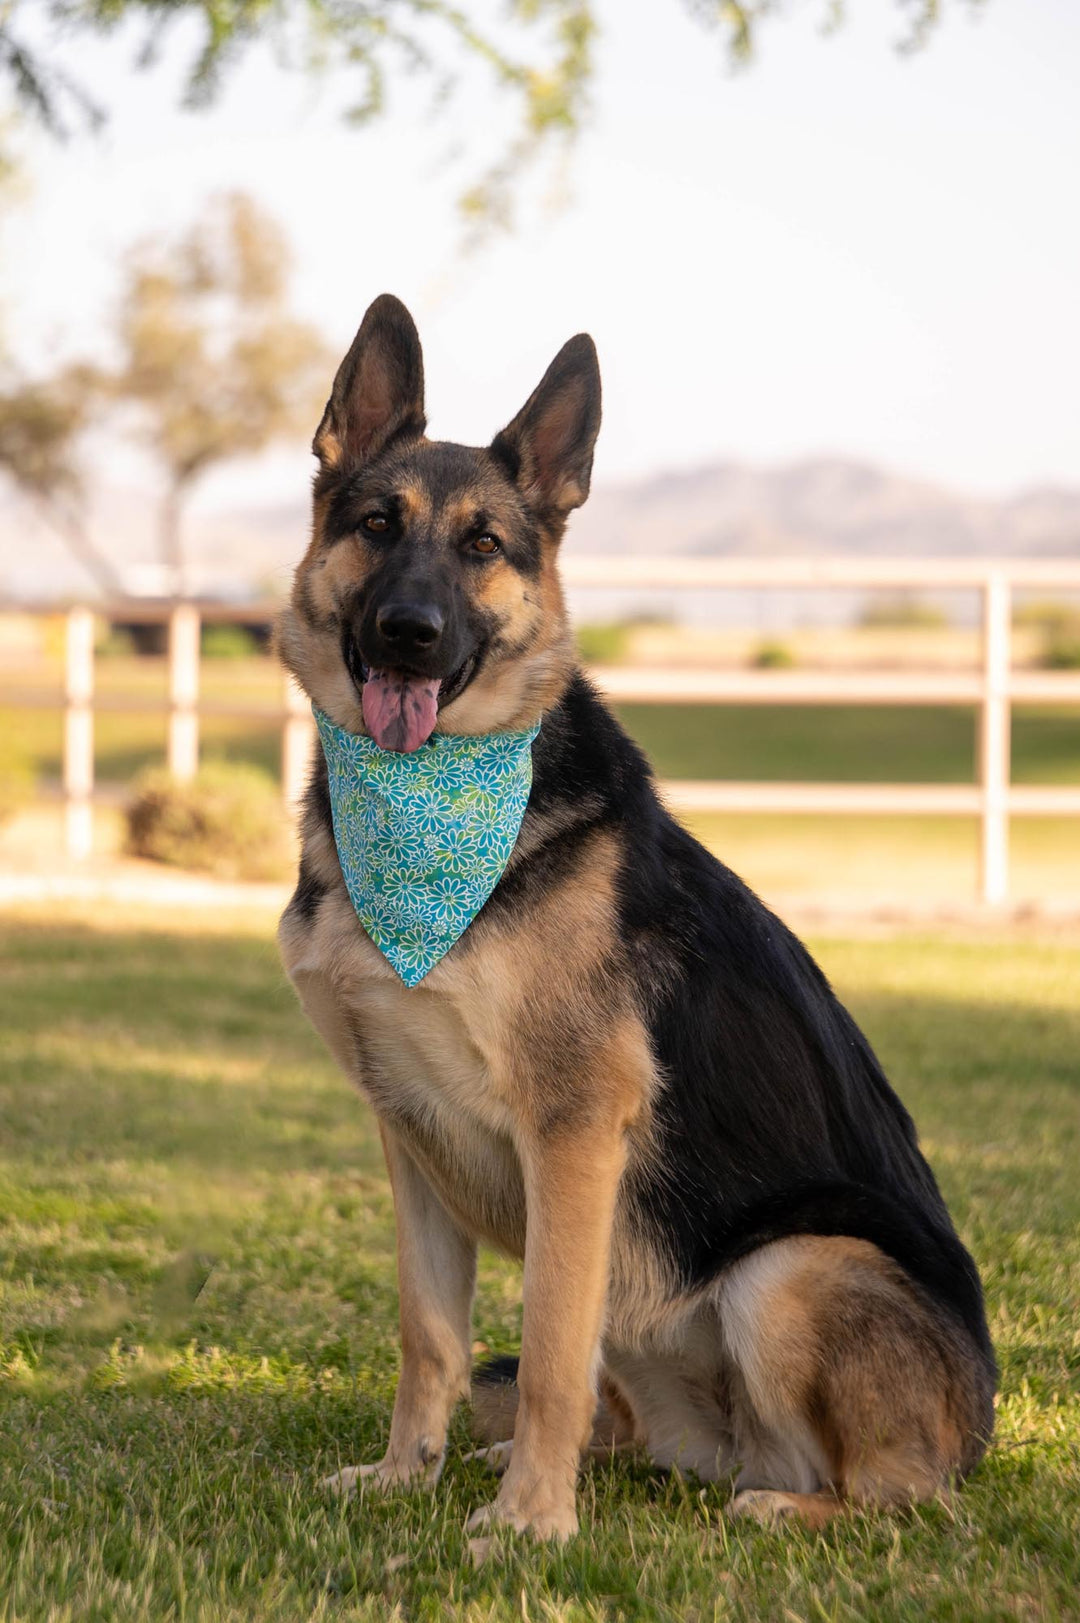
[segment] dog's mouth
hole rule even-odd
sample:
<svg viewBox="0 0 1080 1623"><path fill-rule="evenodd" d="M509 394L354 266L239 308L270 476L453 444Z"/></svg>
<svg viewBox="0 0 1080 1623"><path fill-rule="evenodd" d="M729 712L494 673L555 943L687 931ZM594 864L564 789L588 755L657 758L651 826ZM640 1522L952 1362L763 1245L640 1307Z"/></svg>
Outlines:
<svg viewBox="0 0 1080 1623"><path fill-rule="evenodd" d="M475 649L460 666L446 678L434 677L400 668L375 668L364 663L354 643L349 645L346 658L352 680L360 695L365 726L380 748L400 753L412 753L429 739L435 728L439 711L462 693L476 672L481 652Z"/></svg>

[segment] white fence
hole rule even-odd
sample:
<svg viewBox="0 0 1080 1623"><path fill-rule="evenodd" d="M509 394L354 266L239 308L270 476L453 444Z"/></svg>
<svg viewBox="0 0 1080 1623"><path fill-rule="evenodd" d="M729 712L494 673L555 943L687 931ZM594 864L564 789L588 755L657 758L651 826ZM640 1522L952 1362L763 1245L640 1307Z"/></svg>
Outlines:
<svg viewBox="0 0 1080 1623"><path fill-rule="evenodd" d="M979 767L975 784L880 784L668 782L662 788L677 811L959 815L978 817L981 831L980 895L985 902L999 905L1008 899L1010 816L1080 816L1080 787L1013 786L1010 774L1010 719L1013 702L1080 704L1080 673L1015 671L1011 659L1012 600L1015 589L1080 590L1080 561L805 558L786 560L569 557L563 575L574 588L658 590L849 588L966 589L980 595L983 657L972 671L830 672L600 668L591 673L612 700L658 703L973 705L979 714ZM238 609L184 602L155 612L136 602L67 609L63 783L68 853L84 857L91 849L94 772L94 708L161 710L161 701L94 696L94 615L122 622L168 619L168 765L178 778L191 778L198 766L200 713L279 721L282 732L282 783L287 803L294 803L306 774L312 740L310 713L304 696L285 680L279 708L199 703L199 651L201 618L264 623L273 612L265 605Z"/></svg>

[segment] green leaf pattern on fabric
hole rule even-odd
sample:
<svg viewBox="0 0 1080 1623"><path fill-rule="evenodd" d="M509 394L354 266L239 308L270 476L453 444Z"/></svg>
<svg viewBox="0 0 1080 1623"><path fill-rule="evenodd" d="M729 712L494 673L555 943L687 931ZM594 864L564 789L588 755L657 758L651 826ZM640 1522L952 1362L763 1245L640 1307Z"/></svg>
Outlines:
<svg viewBox="0 0 1080 1623"><path fill-rule="evenodd" d="M541 724L526 731L467 736L436 734L410 755L383 750L370 738L345 731L313 708L327 764L335 840L347 890L364 930L408 987L418 984L460 937L498 885L516 842L532 786L532 745Z"/></svg>

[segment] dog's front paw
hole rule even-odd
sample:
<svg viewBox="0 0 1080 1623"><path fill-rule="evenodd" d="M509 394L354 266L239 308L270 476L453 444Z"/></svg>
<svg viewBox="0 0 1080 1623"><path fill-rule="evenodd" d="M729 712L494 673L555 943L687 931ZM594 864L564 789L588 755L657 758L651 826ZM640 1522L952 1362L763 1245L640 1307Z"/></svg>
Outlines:
<svg viewBox="0 0 1080 1623"><path fill-rule="evenodd" d="M505 1527L529 1535L538 1540L557 1540L565 1543L579 1531L573 1488L568 1491L538 1481L526 1492L506 1484L492 1503L475 1511L467 1522L466 1533L473 1534Z"/></svg>
<svg viewBox="0 0 1080 1623"><path fill-rule="evenodd" d="M424 1441L405 1455L387 1456L377 1463L344 1468L322 1479L321 1488L345 1496L361 1492L385 1493L404 1488L435 1487L443 1465L444 1451L431 1449Z"/></svg>

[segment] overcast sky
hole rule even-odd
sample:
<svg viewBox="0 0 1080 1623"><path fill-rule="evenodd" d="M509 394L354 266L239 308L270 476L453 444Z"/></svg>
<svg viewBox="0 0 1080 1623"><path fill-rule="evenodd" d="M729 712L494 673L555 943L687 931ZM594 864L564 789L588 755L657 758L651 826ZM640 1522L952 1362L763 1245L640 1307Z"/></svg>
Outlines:
<svg viewBox="0 0 1080 1623"><path fill-rule="evenodd" d="M520 231L463 260L453 203L456 181L498 149L506 126L496 98L478 78L459 102L457 131L427 118L418 86L398 86L389 117L359 131L341 124L339 86L317 94L261 57L245 68L210 115L176 112L176 61L137 77L115 47L82 57L115 114L105 137L58 149L36 138L27 147L28 196L3 222L0 291L8 334L29 363L98 343L121 252L135 237L188 222L215 188L245 187L285 224L296 250L295 303L344 348L371 296L391 289L412 307L425 343L432 433L468 441L484 441L517 409L561 341L583 327L598 341L607 396L596 476L608 479L727 457L771 461L823 452L857 456L982 492L1042 482L1080 483L1080 93L1080 5L1074 0L987 0L976 16L953 0L944 25L919 56L898 56L899 12L889 0L859 0L846 27L824 40L815 25L826 7L809 0L762 27L756 64L730 74L715 43L674 0L605 0L594 115L566 169L569 202L555 215L535 203L552 178L538 177ZM309 461L302 449L216 475L202 504L303 494ZM464 169L438 161L457 132L467 146Z"/></svg>

